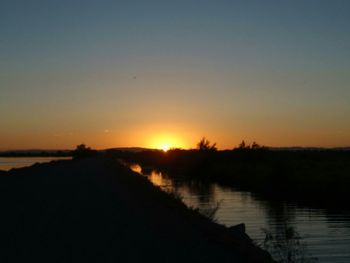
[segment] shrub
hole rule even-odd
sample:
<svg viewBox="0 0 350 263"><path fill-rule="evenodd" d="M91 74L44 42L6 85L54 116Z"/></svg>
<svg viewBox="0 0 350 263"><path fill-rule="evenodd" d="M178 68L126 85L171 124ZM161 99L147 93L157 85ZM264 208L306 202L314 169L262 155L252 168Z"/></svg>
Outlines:
<svg viewBox="0 0 350 263"><path fill-rule="evenodd" d="M73 158L75 159L79 159L89 157L95 156L97 153L97 151L92 149L84 144L79 144L81 145L77 145L76 149L73 152Z"/></svg>

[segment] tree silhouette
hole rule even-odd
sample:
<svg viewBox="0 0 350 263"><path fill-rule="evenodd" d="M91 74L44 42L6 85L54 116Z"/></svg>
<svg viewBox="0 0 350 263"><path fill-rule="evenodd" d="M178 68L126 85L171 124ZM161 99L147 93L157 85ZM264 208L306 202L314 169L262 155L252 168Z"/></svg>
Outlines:
<svg viewBox="0 0 350 263"><path fill-rule="evenodd" d="M257 151L258 150L260 151L269 149L265 146L261 145L254 141L251 145L247 144L243 139L242 141L238 146L237 148L233 148L235 149L247 151L253 150Z"/></svg>
<svg viewBox="0 0 350 263"><path fill-rule="evenodd" d="M260 149L261 147L259 144L254 141L251 146L251 149Z"/></svg>
<svg viewBox="0 0 350 263"><path fill-rule="evenodd" d="M215 143L211 145L210 141L208 140L204 137L197 143L197 146L198 150L203 151L215 151L217 150L216 145L216 143Z"/></svg>
<svg viewBox="0 0 350 263"><path fill-rule="evenodd" d="M239 144L238 148L241 149L245 149L249 148L249 145L246 144L244 140L241 140L243 141Z"/></svg>

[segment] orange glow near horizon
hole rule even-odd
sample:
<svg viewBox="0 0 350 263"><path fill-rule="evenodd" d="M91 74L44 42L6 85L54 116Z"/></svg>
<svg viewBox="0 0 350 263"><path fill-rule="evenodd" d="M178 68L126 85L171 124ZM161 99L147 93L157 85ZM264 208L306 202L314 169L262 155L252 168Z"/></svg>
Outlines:
<svg viewBox="0 0 350 263"><path fill-rule="evenodd" d="M236 126L219 127L210 123L200 124L173 122L164 122L158 121L154 123L133 123L121 128L118 126L111 126L93 130L95 131L81 129L79 130L67 130L62 132L52 133L48 130L37 132L24 133L24 128L11 132L9 128L7 132L0 131L0 151L13 150L42 149L62 150L73 149L79 144L83 143L92 148L99 150L122 147L138 147L160 149L166 151L172 148L192 149L195 148L200 139L204 136L212 143L217 143L217 147L221 150L235 148L243 139L247 143L251 143L255 141L261 145L272 147L288 147L292 146L317 147L340 147L345 145L349 145L349 132L338 133L336 137L332 132L326 133L322 130L311 132L303 130L289 128L288 132L283 133L284 127L281 126L279 131L276 127L265 127L261 126L259 131L252 126L247 126L246 129L240 128L239 122ZM276 131L285 136L275 136Z"/></svg>

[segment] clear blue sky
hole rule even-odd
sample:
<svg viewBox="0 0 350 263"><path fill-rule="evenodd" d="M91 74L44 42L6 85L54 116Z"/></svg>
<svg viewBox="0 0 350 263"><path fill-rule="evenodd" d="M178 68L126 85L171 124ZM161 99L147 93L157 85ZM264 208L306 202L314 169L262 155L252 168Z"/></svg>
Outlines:
<svg viewBox="0 0 350 263"><path fill-rule="evenodd" d="M217 142L220 148L231 148L241 140L256 141L266 145L343 146L350 144L350 1L331 0L305 1L233 1L188 1L76 1L72 0L20 1L1 1L0 16L0 149L35 148L70 148L81 142L100 148L119 146L153 146L167 139L173 146L192 147L202 135Z"/></svg>

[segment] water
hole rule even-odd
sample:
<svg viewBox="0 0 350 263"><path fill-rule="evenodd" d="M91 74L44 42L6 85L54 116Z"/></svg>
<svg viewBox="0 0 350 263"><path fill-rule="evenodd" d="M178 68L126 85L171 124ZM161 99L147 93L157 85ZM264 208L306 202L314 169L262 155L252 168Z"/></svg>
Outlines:
<svg viewBox="0 0 350 263"><path fill-rule="evenodd" d="M36 163L40 163L49 162L53 160L62 160L71 159L71 157L0 157L0 170L7 171L13 168L18 168L30 166Z"/></svg>
<svg viewBox="0 0 350 263"><path fill-rule="evenodd" d="M350 211L328 211L324 209L318 209L307 207L301 207L294 203L278 201L269 201L258 195L228 187L224 187L214 183L208 184L191 183L179 180L173 180L166 175L156 171L150 171L149 174L143 174L154 184L169 192L176 192L182 196L185 204L191 207L196 208L203 212L212 210L219 204L217 211L214 218L219 223L228 226L236 225L243 222L246 224L246 233L257 242L261 243L265 236L262 230L264 228L275 234L279 234L284 229L286 225L291 226L302 236L302 242L306 244L307 251L314 257L318 257L318 262L327 263L350 263ZM141 166L136 165L132 165L130 169L142 174Z"/></svg>

